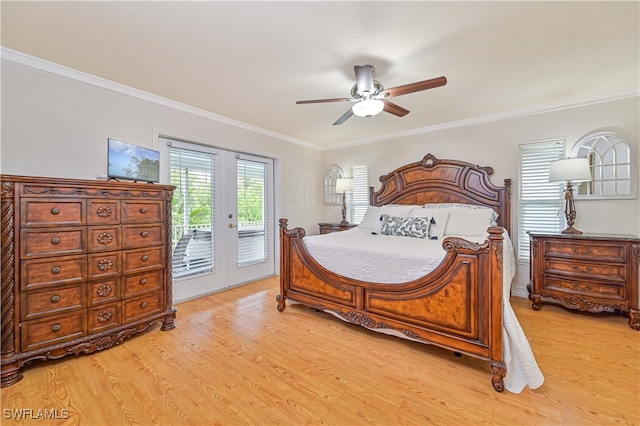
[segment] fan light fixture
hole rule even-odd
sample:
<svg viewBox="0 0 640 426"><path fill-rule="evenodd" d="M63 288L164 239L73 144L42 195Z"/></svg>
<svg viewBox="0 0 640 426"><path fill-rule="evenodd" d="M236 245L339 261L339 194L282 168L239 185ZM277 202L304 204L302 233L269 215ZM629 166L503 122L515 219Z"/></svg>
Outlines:
<svg viewBox="0 0 640 426"><path fill-rule="evenodd" d="M352 110L355 115L362 117L370 117L378 114L383 111L384 107L384 102L380 100L372 99L366 99L356 103L352 106Z"/></svg>

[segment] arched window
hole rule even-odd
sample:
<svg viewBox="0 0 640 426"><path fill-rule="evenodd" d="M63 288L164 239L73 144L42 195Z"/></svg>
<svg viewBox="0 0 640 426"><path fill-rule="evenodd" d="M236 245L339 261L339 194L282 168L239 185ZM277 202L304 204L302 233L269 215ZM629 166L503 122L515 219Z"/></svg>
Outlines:
<svg viewBox="0 0 640 426"><path fill-rule="evenodd" d="M576 184L575 198L635 198L636 194L635 166L630 144L619 135L609 132L588 135L577 142L572 150L570 157L586 157L589 161L592 173L592 181Z"/></svg>
<svg viewBox="0 0 640 426"><path fill-rule="evenodd" d="M336 166L332 166L325 172L324 181L324 194L325 204L342 204L342 195L337 193L336 192L336 179L346 177L343 171L340 167Z"/></svg>

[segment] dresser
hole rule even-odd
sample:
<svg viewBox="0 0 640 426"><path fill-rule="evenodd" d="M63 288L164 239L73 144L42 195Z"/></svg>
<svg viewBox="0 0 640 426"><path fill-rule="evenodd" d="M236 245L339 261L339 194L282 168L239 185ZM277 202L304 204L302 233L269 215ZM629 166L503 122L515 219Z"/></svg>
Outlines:
<svg viewBox="0 0 640 426"><path fill-rule="evenodd" d="M146 329L155 322L161 322L161 331L175 328L176 309L172 307L171 252L171 201L174 187L165 185L1 175L1 304L1 387L9 386L22 379L22 367L29 362L56 359L72 354L90 353L111 347Z"/></svg>
<svg viewBox="0 0 640 426"><path fill-rule="evenodd" d="M338 232L350 229L358 225L353 224L330 223L319 223L319 230L320 234L325 234L334 232Z"/></svg>
<svg viewBox="0 0 640 426"><path fill-rule="evenodd" d="M638 296L640 252L640 238L629 235L599 234L559 234L529 232L531 253L529 295L534 310L539 310L544 297L550 299L568 308L595 313L606 311L620 312L629 316L629 326L636 330L640 330L640 311L638 307Z"/></svg>

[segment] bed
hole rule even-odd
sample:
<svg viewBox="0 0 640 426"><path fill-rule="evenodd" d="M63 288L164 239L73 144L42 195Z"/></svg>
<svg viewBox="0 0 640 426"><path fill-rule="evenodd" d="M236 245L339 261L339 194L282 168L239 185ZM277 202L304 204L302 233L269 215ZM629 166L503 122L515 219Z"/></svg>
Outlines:
<svg viewBox="0 0 640 426"><path fill-rule="evenodd" d="M455 160L441 160L428 153L421 161L405 165L380 178L381 188L377 191L370 187L370 207L361 224L350 230L331 234L307 236L303 228L288 229L288 219L280 219L281 254L280 263L280 293L277 297L277 310L285 311L287 300L302 304L371 330L442 347L455 352L488 361L493 388L500 393L505 389L518 394L527 384L532 389L542 385L543 379L528 342L509 303L510 285L515 272L515 259L509 238L511 215L511 181L506 179L503 186L494 186L489 179L494 169ZM487 221L487 226L467 235L463 228ZM433 252L429 259L421 258L423 252ZM482 220L467 214L481 212Z"/></svg>

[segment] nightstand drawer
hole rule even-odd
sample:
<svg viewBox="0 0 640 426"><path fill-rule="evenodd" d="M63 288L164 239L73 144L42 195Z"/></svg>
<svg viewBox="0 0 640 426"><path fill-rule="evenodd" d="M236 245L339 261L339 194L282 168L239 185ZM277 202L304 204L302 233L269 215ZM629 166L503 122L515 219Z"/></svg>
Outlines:
<svg viewBox="0 0 640 426"><path fill-rule="evenodd" d="M626 262L627 257L626 246L618 244L604 244L596 245L585 243L581 243L573 241L549 241L544 243L545 256L554 257L559 257L577 259L588 259L592 261L617 262Z"/></svg>
<svg viewBox="0 0 640 426"><path fill-rule="evenodd" d="M617 265L598 263L577 262L563 259L549 258L545 260L545 273L550 274L554 273L559 274L569 274L573 276L582 276L594 279L600 279L614 281L625 282L627 278L626 274L627 270L626 265Z"/></svg>
<svg viewBox="0 0 640 426"><path fill-rule="evenodd" d="M627 296L625 287L623 283L617 284L609 284L593 281L564 279L560 277L550 276L545 276L544 292L547 297L547 291L556 292L556 296L562 295L562 297L569 294L574 294L577 296L588 296L598 298L626 300Z"/></svg>

